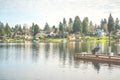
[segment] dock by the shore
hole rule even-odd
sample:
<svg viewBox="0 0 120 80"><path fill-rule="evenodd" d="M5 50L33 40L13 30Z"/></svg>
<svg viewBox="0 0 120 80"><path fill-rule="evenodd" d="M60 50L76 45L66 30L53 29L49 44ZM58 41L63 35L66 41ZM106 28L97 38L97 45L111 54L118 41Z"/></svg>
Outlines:
<svg viewBox="0 0 120 80"><path fill-rule="evenodd" d="M88 54L84 54L76 53L74 56L75 59L79 59L88 60L100 61L107 62L111 62L120 63L120 56L116 56L102 55L96 55Z"/></svg>

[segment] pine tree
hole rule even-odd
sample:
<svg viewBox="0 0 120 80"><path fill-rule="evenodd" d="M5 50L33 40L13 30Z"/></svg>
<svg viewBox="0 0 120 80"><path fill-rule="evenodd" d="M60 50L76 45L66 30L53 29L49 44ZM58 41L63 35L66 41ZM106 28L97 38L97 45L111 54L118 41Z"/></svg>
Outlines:
<svg viewBox="0 0 120 80"><path fill-rule="evenodd" d="M4 24L1 22L0 23L0 36L4 36L5 34Z"/></svg>
<svg viewBox="0 0 120 80"><path fill-rule="evenodd" d="M44 31L49 32L50 32L50 25L49 27L48 23L46 23L44 29Z"/></svg>
<svg viewBox="0 0 120 80"><path fill-rule="evenodd" d="M63 18L63 25L65 32L67 29L67 22L65 18Z"/></svg>
<svg viewBox="0 0 120 80"><path fill-rule="evenodd" d="M120 27L119 23L119 19L117 18L116 17L115 24L115 30L120 29L119 27Z"/></svg>
<svg viewBox="0 0 120 80"><path fill-rule="evenodd" d="M109 31L107 29L107 20L105 19L103 20L102 18L101 23L101 30L102 28L105 32Z"/></svg>
<svg viewBox="0 0 120 80"><path fill-rule="evenodd" d="M34 37L37 33L41 32L40 31L39 26L38 25L33 23L32 26L32 33Z"/></svg>
<svg viewBox="0 0 120 80"><path fill-rule="evenodd" d="M89 26L89 32L93 33L95 29L94 25L93 25L92 21L90 21Z"/></svg>
<svg viewBox="0 0 120 80"><path fill-rule="evenodd" d="M64 30L65 32L63 24L61 22L59 24L59 28L60 34L63 38L64 35Z"/></svg>
<svg viewBox="0 0 120 80"><path fill-rule="evenodd" d="M73 30L73 23L72 18L69 18L68 26L68 30L70 34Z"/></svg>
<svg viewBox="0 0 120 80"><path fill-rule="evenodd" d="M89 22L88 17L85 17L82 24L83 25L82 29L82 33L86 34L87 32L88 34L88 28L89 30L88 24Z"/></svg>
<svg viewBox="0 0 120 80"><path fill-rule="evenodd" d="M82 34L82 24L80 19L79 16L76 16L74 22L73 27L73 31L74 33L79 32Z"/></svg>
<svg viewBox="0 0 120 80"><path fill-rule="evenodd" d="M11 30L9 25L8 24L7 22L5 26L5 31L8 37L12 36L11 35Z"/></svg>
<svg viewBox="0 0 120 80"><path fill-rule="evenodd" d="M108 32L110 33L115 30L114 20L111 14L110 15L108 19Z"/></svg>

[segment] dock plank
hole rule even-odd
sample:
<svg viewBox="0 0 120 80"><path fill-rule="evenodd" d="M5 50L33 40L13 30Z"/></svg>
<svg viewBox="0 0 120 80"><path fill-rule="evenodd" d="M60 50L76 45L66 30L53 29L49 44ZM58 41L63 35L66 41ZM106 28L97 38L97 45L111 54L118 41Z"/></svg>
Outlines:
<svg viewBox="0 0 120 80"><path fill-rule="evenodd" d="M116 62L120 63L120 56L115 56L101 55L96 55L88 54L84 54L76 53L74 56L75 58L80 59L93 60L101 61L110 62Z"/></svg>

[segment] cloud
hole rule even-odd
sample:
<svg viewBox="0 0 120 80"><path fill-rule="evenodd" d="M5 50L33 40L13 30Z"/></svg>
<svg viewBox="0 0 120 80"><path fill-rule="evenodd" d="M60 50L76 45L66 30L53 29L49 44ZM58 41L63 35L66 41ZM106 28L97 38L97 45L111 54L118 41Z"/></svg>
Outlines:
<svg viewBox="0 0 120 80"><path fill-rule="evenodd" d="M33 21L39 23L42 27L47 21L51 26L54 25L58 25L59 22L62 21L63 17L64 17L68 20L69 17L72 17L74 20L74 18L77 14L82 19L87 16L91 20L95 23L99 23L101 18L106 18L110 15L108 14L111 13L116 17L120 17L119 15L120 13L120 1L118 0L103 0L105 1L99 0L19 0L21 1L15 0L0 0L1 5L0 6L0 16L2 21L9 21L7 22L11 23L11 17L14 23L17 19L17 22L21 23L30 21L29 23ZM20 21L19 19L20 17Z"/></svg>

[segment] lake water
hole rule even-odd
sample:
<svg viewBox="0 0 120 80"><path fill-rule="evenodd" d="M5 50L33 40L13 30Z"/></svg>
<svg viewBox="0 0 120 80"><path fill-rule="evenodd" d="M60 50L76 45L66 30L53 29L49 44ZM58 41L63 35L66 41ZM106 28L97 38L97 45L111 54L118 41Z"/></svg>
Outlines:
<svg viewBox="0 0 120 80"><path fill-rule="evenodd" d="M107 63L101 63L93 62L89 61L77 60L74 59L74 55L75 53L86 52L90 53L93 48L97 44L94 42L82 42L77 43L73 42L69 43L31 43L27 42L29 43L0 43L0 80L120 80L120 75L119 77L120 71L120 65L113 64ZM120 54L120 45L118 44L113 43L112 46L112 52L114 52L116 54ZM99 52L103 52L102 53L109 51L107 49L107 43L100 43L101 48Z"/></svg>

